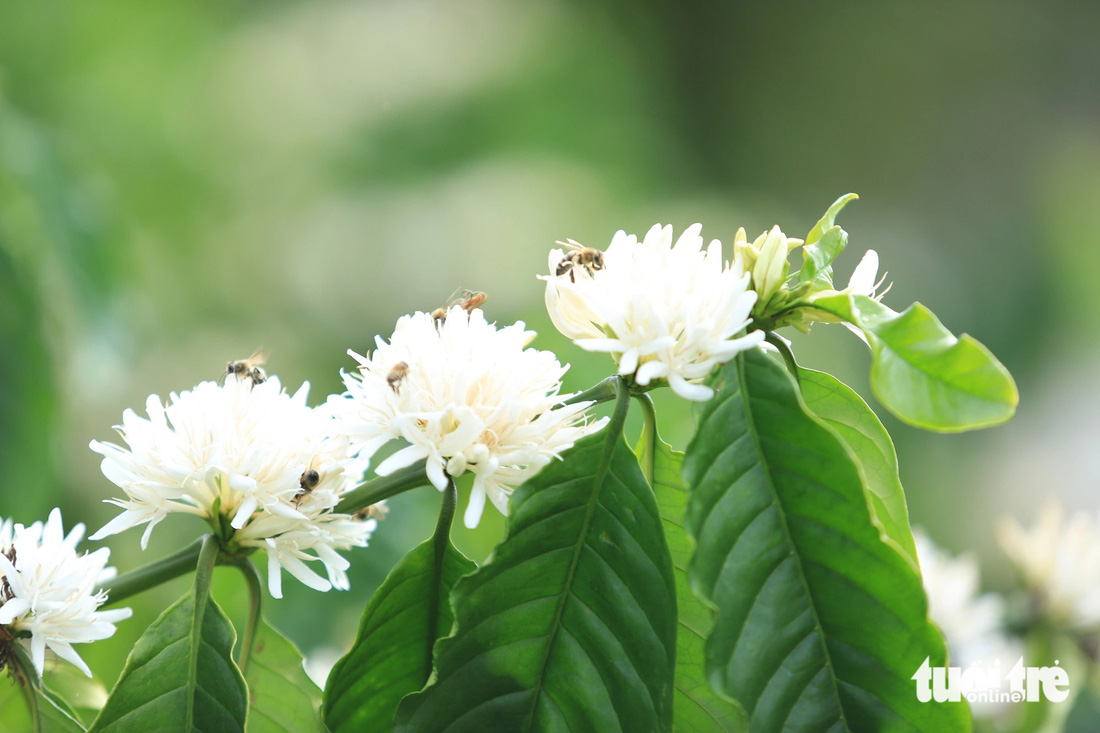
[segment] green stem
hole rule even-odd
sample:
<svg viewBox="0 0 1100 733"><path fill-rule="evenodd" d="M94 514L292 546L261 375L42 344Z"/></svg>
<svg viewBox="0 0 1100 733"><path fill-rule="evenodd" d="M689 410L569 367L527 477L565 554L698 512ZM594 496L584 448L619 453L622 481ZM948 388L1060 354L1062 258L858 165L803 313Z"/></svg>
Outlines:
<svg viewBox="0 0 1100 733"><path fill-rule="evenodd" d="M574 395L562 403L568 405L577 403L590 401L599 403L613 399L618 395L618 385L623 382L623 378L618 375L613 375L604 379L592 387Z"/></svg>
<svg viewBox="0 0 1100 733"><path fill-rule="evenodd" d="M102 585L100 589L108 589L108 597L107 604L115 604L135 594L173 579L193 570L196 566L206 537L203 537L172 555L116 577Z"/></svg>
<svg viewBox="0 0 1100 733"><path fill-rule="evenodd" d="M345 495L333 511L350 514L362 510L376 503L401 493L424 486L429 485L425 470L426 461L422 460L414 464L384 477L378 477L364 483Z"/></svg>
<svg viewBox="0 0 1100 733"><path fill-rule="evenodd" d="M592 387L574 395L566 400L561 404L568 405L580 402L589 401L596 403L606 402L616 398L618 394L618 387L620 383L626 386L631 395L640 395L664 385L664 380L658 380L647 385L634 384L631 378L620 375L612 375L602 380Z"/></svg>
<svg viewBox="0 0 1100 733"><path fill-rule="evenodd" d="M645 449L643 453L642 470L648 482L653 486L657 433L655 407L650 395L642 393L633 395L642 408L643 420L643 440L645 440Z"/></svg>
<svg viewBox="0 0 1100 733"><path fill-rule="evenodd" d="M435 639L438 634L439 611L441 602L441 589L443 581L443 567L450 541L450 532L457 505L457 490L454 480L448 474L448 483L443 492L440 512L433 540L434 560L432 585L428 611L428 638ZM433 645L429 645L422 678L425 683L430 676L433 666Z"/></svg>
<svg viewBox="0 0 1100 733"><path fill-rule="evenodd" d="M787 343L780 337L770 330L766 333L765 340L776 348L779 352L784 360L796 383L800 383L797 364L791 351Z"/></svg>
<svg viewBox="0 0 1100 733"><path fill-rule="evenodd" d="M616 401L615 408L607 427L608 435L617 435L621 436L629 407L629 400L631 392L625 381L620 379L616 388L617 389L615 397Z"/></svg>
<svg viewBox="0 0 1100 733"><path fill-rule="evenodd" d="M249 558L243 558L233 564L240 569L246 580L249 592L249 610L241 640L241 645L238 655L238 666L244 674L247 674L247 668L255 641L255 634L261 617L262 587L259 574L255 566Z"/></svg>

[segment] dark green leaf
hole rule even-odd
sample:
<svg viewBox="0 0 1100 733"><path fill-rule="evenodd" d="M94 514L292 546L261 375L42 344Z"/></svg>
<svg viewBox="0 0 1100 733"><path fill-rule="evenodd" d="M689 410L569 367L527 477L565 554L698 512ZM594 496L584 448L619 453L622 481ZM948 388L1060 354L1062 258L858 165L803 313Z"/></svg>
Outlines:
<svg viewBox="0 0 1100 733"><path fill-rule="evenodd" d="M947 330L929 310L917 302L900 314L866 296L837 293L827 297L812 299L813 305L860 328L866 335L872 349L871 385L879 401L900 419L917 427L944 432L956 432L1001 424L1013 416L1018 400L1016 385L1008 371L982 344L966 334L957 338Z"/></svg>
<svg viewBox="0 0 1100 733"><path fill-rule="evenodd" d="M933 666L945 663L944 641L929 621L920 576L897 551L882 542L869 513L860 475L838 436L805 408L792 377L776 362L754 349L724 366L712 382L718 394L702 408L697 434L687 452L683 471L691 492L686 520L698 546L690 568L694 588L721 610L707 644L708 679L720 690L736 698L748 712L753 733L777 731L968 731L971 725L965 704L918 703L911 677L927 656Z"/></svg>
<svg viewBox="0 0 1100 733"><path fill-rule="evenodd" d="M674 568L678 611L678 622L673 720L673 730L679 733L709 733L713 731L747 731L747 722L744 712L737 703L723 697L711 689L706 679L705 664L705 640L713 625L715 611L692 592L688 576L688 567L694 548L684 525L684 517L688 494L681 475L683 456L658 438L653 447L653 485ZM643 435L639 448L639 456L644 466L649 452L649 435Z"/></svg>
<svg viewBox="0 0 1100 733"><path fill-rule="evenodd" d="M247 661L246 676L250 705L246 729L247 733L315 733L325 730L320 722L321 691L309 678L303 667L303 657L295 645L261 619L257 625L252 652Z"/></svg>
<svg viewBox="0 0 1100 733"><path fill-rule="evenodd" d="M324 720L333 733L349 732L390 731L398 704L405 695L420 690L427 681L432 669L432 650L436 640L450 632L454 618L449 599L450 592L459 578L475 570L476 565L460 553L444 535L445 548L440 565L436 563L435 538L426 541L410 552L389 574L364 611L357 639L348 654L337 663L329 677L324 694ZM436 599L435 607L428 601Z"/></svg>
<svg viewBox="0 0 1100 733"><path fill-rule="evenodd" d="M506 537L485 565L456 584L452 597L456 618L456 632L436 645L436 678L424 691L406 698L399 707L396 731L566 731L635 732L667 730L670 724L676 626L675 591L672 567L654 497L621 433L627 400L621 389L614 418L606 430L585 438L517 490L512 499Z"/></svg>
<svg viewBox="0 0 1100 733"><path fill-rule="evenodd" d="M244 680L231 655L236 635L227 617L209 595L209 585L217 550L212 537L206 537L192 589L156 619L138 641L104 707L89 730L119 732L164 730L205 731L221 733L243 731L247 712L247 693Z"/></svg>
<svg viewBox="0 0 1100 733"><path fill-rule="evenodd" d="M899 476L895 449L888 433L869 406L850 388L826 373L799 368L799 384L806 406L837 434L852 453L864 482L872 517L884 540L910 560L915 570L919 567L904 494Z"/></svg>

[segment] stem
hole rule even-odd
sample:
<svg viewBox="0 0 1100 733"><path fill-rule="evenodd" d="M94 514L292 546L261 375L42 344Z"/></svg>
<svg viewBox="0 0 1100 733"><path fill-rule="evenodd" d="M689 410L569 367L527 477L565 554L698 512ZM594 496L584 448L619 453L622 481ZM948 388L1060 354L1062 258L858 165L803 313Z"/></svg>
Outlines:
<svg viewBox="0 0 1100 733"><path fill-rule="evenodd" d="M213 573L220 551L217 539L213 534L206 534L197 541L199 551L195 567L196 577L194 583L196 597L207 598Z"/></svg>
<svg viewBox="0 0 1100 733"><path fill-rule="evenodd" d="M604 379L592 387L574 395L563 402L563 406L582 402L591 401L597 403L608 401L615 398L618 394L618 386L623 380L621 376L617 375L613 375Z"/></svg>
<svg viewBox="0 0 1100 733"><path fill-rule="evenodd" d="M642 465L643 473L652 488L654 481L654 472L657 435L655 406L648 394L633 394L642 408L643 422L643 440L645 441Z"/></svg>
<svg viewBox="0 0 1100 733"><path fill-rule="evenodd" d="M441 508L433 540L434 561L430 603L428 609L428 638L433 639L437 638L440 605L442 601L441 594L443 567L449 543L450 532L457 505L457 489L453 478L448 475L448 483L442 495ZM423 676L425 683L430 677L433 665L433 653L434 643L428 647Z"/></svg>
<svg viewBox="0 0 1100 733"><path fill-rule="evenodd" d="M238 655L238 666L243 674L247 674L247 667L255 641L255 635L261 615L262 587L258 571L250 559L243 558L233 564L240 569L246 580L249 592L249 610L241 640L241 645Z"/></svg>
<svg viewBox="0 0 1100 733"><path fill-rule="evenodd" d="M631 392L625 381L620 379L616 387L616 393L615 397L616 401L615 408L607 427L608 435L612 434L621 435L629 407L629 399Z"/></svg>
<svg viewBox="0 0 1100 733"><path fill-rule="evenodd" d="M350 514L366 508L378 502L404 492L429 484L425 471L426 461L422 460L414 464L384 477L378 477L364 483L346 494L333 511Z"/></svg>
<svg viewBox="0 0 1100 733"><path fill-rule="evenodd" d="M764 340L774 346L779 352L783 358L796 383L800 383L797 364L791 351L786 342L772 331L768 331Z"/></svg>
<svg viewBox="0 0 1100 733"><path fill-rule="evenodd" d="M114 604L138 593L173 579L193 570L196 566L206 537L202 537L183 549L172 555L116 577L102 585L100 589L108 589L108 598L105 604Z"/></svg>

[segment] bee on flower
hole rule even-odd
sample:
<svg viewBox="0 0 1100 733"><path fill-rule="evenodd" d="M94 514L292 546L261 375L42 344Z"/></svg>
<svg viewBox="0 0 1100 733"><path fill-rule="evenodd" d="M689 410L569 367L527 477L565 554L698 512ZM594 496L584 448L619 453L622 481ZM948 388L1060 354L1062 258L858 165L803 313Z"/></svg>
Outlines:
<svg viewBox="0 0 1100 733"><path fill-rule="evenodd" d="M116 575L114 568L108 567L109 549L101 548L91 553L78 554L76 548L84 533L84 524L77 524L65 535L60 510L55 508L45 523L37 522L29 526L0 520L0 668L11 663L16 643L28 650L35 672L42 677L48 652L73 664L90 677L92 673L72 645L106 639L114 634L116 623L132 616L130 609L97 610L107 599L106 593L96 589Z"/></svg>
<svg viewBox="0 0 1100 733"><path fill-rule="evenodd" d="M585 412L591 403L563 404L568 395L560 395L561 379L566 369L551 352L526 348L535 335L521 322L499 328L486 320L481 309L465 309L461 304L453 306L442 318L422 311L400 318L388 342L377 337L375 350L368 356L347 352L360 364L356 374L343 373L347 393L329 398L330 407L359 457L370 459L384 444L397 439L408 444L382 461L374 471L381 477L425 459L427 479L442 492L449 480L471 470L475 478L464 519L467 527L477 526L487 499L505 515L512 490L586 435L603 426L604 420L586 423Z"/></svg>
<svg viewBox="0 0 1100 733"><path fill-rule="evenodd" d="M360 483L365 465L351 456L347 439L334 434L328 408L312 408L307 405L308 382L292 395L286 393L276 376L259 381L228 374L223 384L203 381L192 390L171 394L166 405L154 394L146 402L147 419L128 409L117 429L126 447L93 440L90 448L104 457L101 466L104 475L124 491L125 499L108 500L124 510L91 537L96 540L144 524L143 549L147 546L152 529L170 513L195 514L219 528L222 516L234 533L226 541L239 547L260 549L268 553L268 586L273 597L282 597L282 569L315 590L348 589L348 561L336 551L365 546L378 522L332 511L343 495ZM321 562L327 577L318 574L309 564Z"/></svg>
<svg viewBox="0 0 1100 733"><path fill-rule="evenodd" d="M546 282L545 298L548 311L556 328L586 351L610 353L618 365L618 372L643 386L664 378L676 394L693 402L709 399L714 391L699 382L716 366L763 342L764 331L747 332L758 294L750 289L751 276L739 262L724 263L720 242L714 239L704 250L700 224L691 225L673 242L673 227L654 225L641 241L619 230L599 259L599 267L561 266L577 258L575 247L569 254L558 248L549 252L549 271L556 274L539 277Z"/></svg>

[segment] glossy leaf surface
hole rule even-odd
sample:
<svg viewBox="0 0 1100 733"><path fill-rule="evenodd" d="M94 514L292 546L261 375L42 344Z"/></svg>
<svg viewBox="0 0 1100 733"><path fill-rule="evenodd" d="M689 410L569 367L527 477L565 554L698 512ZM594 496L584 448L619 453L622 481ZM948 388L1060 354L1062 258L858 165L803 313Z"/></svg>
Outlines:
<svg viewBox="0 0 1100 733"><path fill-rule="evenodd" d="M694 588L721 610L707 643L708 676L712 684L744 705L753 733L788 731L969 731L969 713L964 705L918 703L911 677L927 656L935 666L944 664L944 642L927 618L927 604L919 575L899 553L882 541L870 515L859 472L836 434L807 410L786 368L754 349L722 367L711 381L718 392L701 410L698 431L685 456L684 475L691 491L687 513L688 527L698 544L690 569Z"/></svg>
<svg viewBox="0 0 1100 733"><path fill-rule="evenodd" d="M621 390L614 418L606 429L582 440L521 487L512 496L506 537L485 565L459 582L452 595L458 625L453 636L438 642L436 649L436 677L424 692L408 697L399 708L397 731L666 731L671 723L676 617L673 571L654 496L621 433L627 399Z"/></svg>

